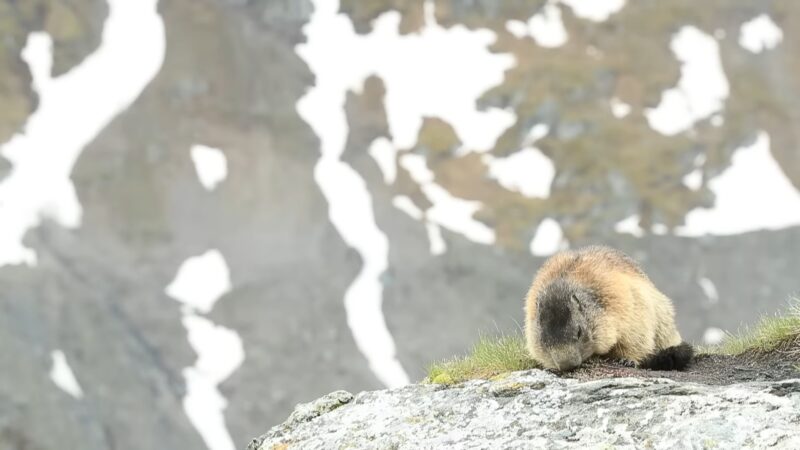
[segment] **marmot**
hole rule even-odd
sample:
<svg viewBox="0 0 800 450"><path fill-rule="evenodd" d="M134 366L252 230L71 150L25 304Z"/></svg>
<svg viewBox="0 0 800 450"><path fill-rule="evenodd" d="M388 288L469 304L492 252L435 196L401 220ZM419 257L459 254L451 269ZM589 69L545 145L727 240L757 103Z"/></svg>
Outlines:
<svg viewBox="0 0 800 450"><path fill-rule="evenodd" d="M537 272L526 298L526 319L525 330L528 353L545 368L563 371L573 369L594 354L631 362L638 367L660 370L679 370L686 367L693 357L693 349L689 344L683 343L674 321L674 310L671 300L658 290L634 260L618 250L603 246L591 246L579 250L559 252L548 259Z"/></svg>

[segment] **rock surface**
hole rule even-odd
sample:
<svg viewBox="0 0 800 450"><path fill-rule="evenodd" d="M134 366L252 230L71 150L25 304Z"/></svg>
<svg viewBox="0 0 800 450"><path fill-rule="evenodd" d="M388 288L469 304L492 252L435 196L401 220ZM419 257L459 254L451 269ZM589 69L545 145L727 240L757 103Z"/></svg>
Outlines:
<svg viewBox="0 0 800 450"><path fill-rule="evenodd" d="M659 449L687 448L698 449L770 448L775 449L800 449L800 379L763 383L750 383L716 386L677 382L665 379L609 378L583 382L558 377L547 372L533 370L515 373L493 381L474 381L453 387L425 384L385 391L363 392L354 396L344 391L337 391L308 404L299 405L288 420L252 442L247 450L352 448L365 449L452 448L457 449L497 448L510 449L583 449L587 448L618 449L646 448Z"/></svg>

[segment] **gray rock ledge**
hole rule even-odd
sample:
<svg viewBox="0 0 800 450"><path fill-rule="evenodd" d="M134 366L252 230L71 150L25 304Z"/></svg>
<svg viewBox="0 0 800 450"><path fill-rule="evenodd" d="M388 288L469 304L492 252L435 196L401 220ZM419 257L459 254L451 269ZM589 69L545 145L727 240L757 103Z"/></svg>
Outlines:
<svg viewBox="0 0 800 450"><path fill-rule="evenodd" d="M250 443L247 450L300 449L418 449L439 448L462 449L703 449L800 449L800 380L714 386L658 379L614 378L586 381L560 378L547 372L534 370L514 373L493 381L473 381L451 387L427 384L413 385L394 390L363 392L356 395L338 391L307 404L299 405L287 421Z"/></svg>

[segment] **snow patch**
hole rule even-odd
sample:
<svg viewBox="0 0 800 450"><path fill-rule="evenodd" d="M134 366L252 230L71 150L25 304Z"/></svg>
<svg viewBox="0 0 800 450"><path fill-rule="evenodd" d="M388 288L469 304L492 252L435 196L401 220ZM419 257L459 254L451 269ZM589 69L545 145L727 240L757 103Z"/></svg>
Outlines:
<svg viewBox="0 0 800 450"><path fill-rule="evenodd" d="M562 46L567 42L568 37L561 15L561 9L554 3L548 3L543 6L541 11L530 18L528 22L528 33L540 47L553 48Z"/></svg>
<svg viewBox="0 0 800 450"><path fill-rule="evenodd" d="M401 166L408 171L414 181L421 185L434 182L434 174L427 166L426 158L421 155L410 153L406 153L401 156L400 161Z"/></svg>
<svg viewBox="0 0 800 450"><path fill-rule="evenodd" d="M700 154L695 157L693 165L696 168L682 178L683 184L688 188L694 191L698 190L702 187L703 177L703 172L702 168L705 163L706 159L706 154Z"/></svg>
<svg viewBox="0 0 800 450"><path fill-rule="evenodd" d="M381 137L374 140L371 144L368 152L377 164L383 176L384 182L388 185L393 184L396 178L397 171L396 160L397 151L390 141L384 137Z"/></svg>
<svg viewBox="0 0 800 450"><path fill-rule="evenodd" d="M425 222L426 230L429 240L429 250L432 255L437 256L445 253L446 249L446 244L443 238L441 228L440 226L432 222Z"/></svg>
<svg viewBox="0 0 800 450"><path fill-rule="evenodd" d="M713 207L709 209L698 208L688 213L685 220L685 225L677 229L677 234L684 236L701 236L706 234L721 235L730 235L765 229L774 230L800 225L800 195L770 153L770 142L768 133L761 131L753 144L739 148L733 155L730 167L721 174L707 181L708 188L715 194L715 202Z"/></svg>
<svg viewBox="0 0 800 450"><path fill-rule="evenodd" d="M201 255L189 258L182 263L175 278L166 289L166 294L192 309L205 314L209 313L218 299L231 289L230 275L228 267L224 258L218 250L212 249Z"/></svg>
<svg viewBox="0 0 800 450"><path fill-rule="evenodd" d="M528 21L524 22L519 20L511 20L506 22L506 30L519 39L530 37L540 46L546 48L556 48L565 44L568 40L568 36L562 20L560 8L555 3L549 2L542 7L541 11L530 17Z"/></svg>
<svg viewBox="0 0 800 450"><path fill-rule="evenodd" d="M219 149L198 144L193 146L190 151L191 157L195 167L199 180L206 190L212 191L223 181L227 178L227 160L224 153Z"/></svg>
<svg viewBox="0 0 800 450"><path fill-rule="evenodd" d="M187 314L181 319L187 331L190 344L199 357L193 366L185 368L182 373L186 381L187 391L183 400L183 405L185 413L210 450L232 450L236 448L225 423L224 411L228 404L217 387L239 368L244 361L245 357L242 340L235 331L214 324L206 318L192 314Z"/></svg>
<svg viewBox="0 0 800 450"><path fill-rule="evenodd" d="M610 104L612 115L616 118L623 118L627 116L631 111L632 107L628 104L615 97L610 99Z"/></svg>
<svg viewBox="0 0 800 450"><path fill-rule="evenodd" d="M395 207L400 210L404 212L408 215L413 219L419 221L424 218L424 214L422 210L414 204L412 200L407 196L399 195L394 197L392 202Z"/></svg>
<svg viewBox="0 0 800 450"><path fill-rule="evenodd" d="M317 96L306 96L301 105L315 98L326 98L327 108L322 111L310 111L310 106L299 106L315 117L323 116L332 108L342 108L346 90L359 91L365 79L371 75L380 76L386 87L385 104L389 128L395 148L407 149L415 145L424 117L438 117L450 124L465 147L471 150L483 152L490 150L497 139L516 119L513 112L496 108L479 111L475 103L483 93L503 82L505 71L516 63L512 55L491 53L488 48L496 39L494 32L484 29L470 30L461 24L445 28L436 23L432 2L425 2L425 25L419 32L403 36L399 32L400 14L396 11L385 12L373 21L373 32L365 35L357 34L349 17L338 13L339 1L314 0L315 10L310 21L304 28L308 41L295 49L318 77ZM342 116L326 124L328 138L321 144L336 147L343 146L347 133L346 118Z"/></svg>
<svg viewBox="0 0 800 450"><path fill-rule="evenodd" d="M225 423L224 411L228 403L217 387L240 367L245 358L242 340L235 331L215 324L201 315L209 313L217 301L231 289L230 272L224 257L218 250L212 249L201 255L189 258L182 263L173 281L165 289L166 294L184 305L182 323L187 332L188 341L198 357L194 365L183 370L187 391L183 399L184 412L210 450L234 450L235 446Z"/></svg>
<svg viewBox="0 0 800 450"><path fill-rule="evenodd" d="M83 397L83 391L80 386L74 373L68 363L65 355L62 350L55 350L51 353L52 363L52 367L49 375L54 384L65 392L74 397L79 399Z"/></svg>
<svg viewBox="0 0 800 450"><path fill-rule="evenodd" d="M550 0L544 4L539 12L529 18L527 22L516 20L506 21L506 30L519 39L530 37L540 46L546 48L555 48L563 46L568 40L568 35L563 20L559 3L567 5L577 17L596 22L602 22L623 8L626 0ZM589 47L586 53L593 57L598 57L602 56L596 48Z"/></svg>
<svg viewBox="0 0 800 450"><path fill-rule="evenodd" d="M717 289L715 285L709 278L705 277L698 278L698 283L707 298L711 304L715 304L719 302L719 295Z"/></svg>
<svg viewBox="0 0 800 450"><path fill-rule="evenodd" d="M633 235L635 237L640 238L644 236L644 230L640 225L640 217L638 214L634 214L620 221L615 224L614 229L617 233ZM657 235L665 235L669 233L669 229L664 223L653 223L650 228L650 233Z"/></svg>
<svg viewBox="0 0 800 450"><path fill-rule="evenodd" d="M526 137L523 143L525 145L531 145L548 135L550 128L547 124L543 123L537 123L531 128Z"/></svg>
<svg viewBox="0 0 800 450"><path fill-rule="evenodd" d="M495 243L495 231L472 217L482 206L480 202L464 200L453 196L446 190L433 182L434 174L428 167L424 156L410 153L402 155L400 159L400 165L408 171L414 181L419 184L423 192L433 205L425 211L425 215L428 220L459 234L474 242L488 245Z"/></svg>
<svg viewBox="0 0 800 450"><path fill-rule="evenodd" d="M684 26L674 35L670 46L677 59L681 62L681 75L677 86L663 92L658 107L645 110L646 118L651 128L664 135L671 136L690 129L694 124L722 110L729 93L729 84L722 67L719 46L715 38L692 26Z"/></svg>
<svg viewBox="0 0 800 450"><path fill-rule="evenodd" d="M409 378L396 356L396 348L382 312L383 289L381 277L388 267L389 240L376 224L371 197L364 180L353 168L341 160L349 131L344 105L347 91L360 91L366 78L374 74L381 78L386 88L385 104L392 148L385 141L374 144L371 153L378 163L386 181L393 181L397 172L390 160L395 149L411 148L415 143L424 117L438 117L452 124L462 142L474 149L490 149L497 137L514 121L514 114L501 110L477 111L476 100L485 90L502 82L504 71L513 65L513 56L491 54L486 47L494 41L494 34L488 31L472 32L462 25L446 29L435 23L430 3L426 3L426 26L418 33L402 36L399 32L400 15L395 11L384 13L373 22L373 31L365 36L357 34L349 17L338 13L339 1L314 0L314 13L303 31L308 39L295 50L316 76L316 83L296 104L297 111L319 138L321 155L315 167L314 177L329 205L330 220L345 242L359 253L363 262L361 271L345 293L344 301L348 324L358 347L381 382L390 388L408 384Z"/></svg>
<svg viewBox="0 0 800 450"><path fill-rule="evenodd" d="M684 176L682 180L683 184L688 188L695 191L699 190L702 186L702 181L703 175L701 169L696 169Z"/></svg>
<svg viewBox="0 0 800 450"><path fill-rule="evenodd" d="M437 184L428 183L421 186L423 192L433 205L426 212L428 220L459 234L474 242L487 245L494 244L496 238L494 230L473 218L474 214L483 207L480 202L464 200L453 196L446 190Z"/></svg>
<svg viewBox="0 0 800 450"><path fill-rule="evenodd" d="M503 158L497 158L485 154L483 160L489 169L489 176L506 189L520 193L527 197L547 198L550 194L551 186L555 173L555 167L551 160L535 147L529 147Z"/></svg>
<svg viewBox="0 0 800 450"><path fill-rule="evenodd" d="M615 224L614 229L617 233L625 234L629 234L639 238L643 236L644 232L639 223L640 222L640 218L638 214L634 214L627 218L622 220Z"/></svg>
<svg viewBox="0 0 800 450"><path fill-rule="evenodd" d="M715 327L711 327L706 329L703 335L703 340L706 345L717 345L721 343L726 336L726 332L721 329Z"/></svg>
<svg viewBox="0 0 800 450"><path fill-rule="evenodd" d="M36 252L24 246L22 240L27 231L38 226L42 218L50 218L66 228L77 228L81 222L82 210L70 178L75 163L82 151L112 119L131 105L160 70L165 54L165 36L163 22L156 10L157 0L109 0L109 14L104 26L100 46L79 65L61 76L52 78L52 40L48 34L41 32L30 33L22 57L29 67L39 99L38 107L28 120L23 130L0 147L0 153L13 164L11 172L0 184L0 267L10 264L36 265Z"/></svg>
<svg viewBox="0 0 800 450"><path fill-rule="evenodd" d="M740 31L739 45L752 53L758 53L775 48L783 39L783 32L767 14L762 14L741 25Z"/></svg>
<svg viewBox="0 0 800 450"><path fill-rule="evenodd" d="M604 22L612 15L620 11L626 4L626 0L560 0L560 2L570 7L575 15L580 18L596 22Z"/></svg>
<svg viewBox="0 0 800 450"><path fill-rule="evenodd" d="M530 250L533 256L544 257L549 256L561 250L568 248L568 244L564 236L562 229L558 222L551 218L545 218L539 225L535 235L530 244Z"/></svg>

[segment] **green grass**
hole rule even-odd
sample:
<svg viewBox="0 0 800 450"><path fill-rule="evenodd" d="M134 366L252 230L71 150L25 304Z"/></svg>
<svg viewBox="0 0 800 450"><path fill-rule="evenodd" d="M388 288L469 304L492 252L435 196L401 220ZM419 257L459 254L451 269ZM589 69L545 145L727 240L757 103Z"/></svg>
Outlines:
<svg viewBox="0 0 800 450"><path fill-rule="evenodd" d="M453 384L472 379L486 379L504 373L535 368L539 365L527 354L524 337L519 333L509 335L493 336L482 335L467 355L433 363L428 368L428 381L439 384Z"/></svg>
<svg viewBox="0 0 800 450"><path fill-rule="evenodd" d="M481 335L478 341L467 355L433 363L428 368L427 382L449 385L473 379L487 379L510 372L537 368L538 364L527 353L524 336L518 332L510 335L491 336ZM735 334L729 334L721 344L716 346L697 346L698 353L733 355L766 353L778 351L795 358L800 358L800 300L795 300L791 304L788 312L783 315L763 318L754 326L743 330Z"/></svg>
<svg viewBox="0 0 800 450"><path fill-rule="evenodd" d="M753 327L742 330L736 334L730 335L718 346L703 348L700 352L717 354L738 355L745 353L766 353L777 351L800 356L800 300L794 300L786 314L772 317L764 317Z"/></svg>

